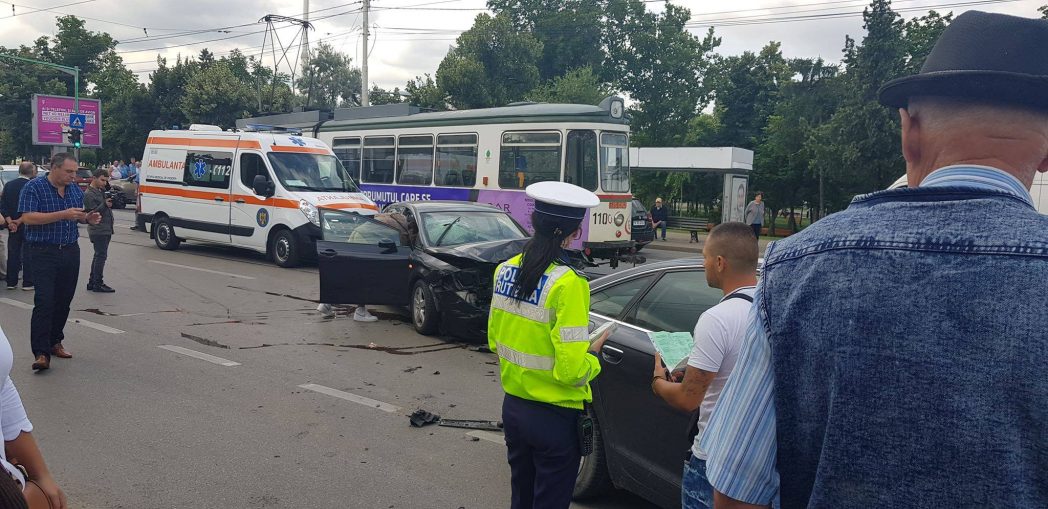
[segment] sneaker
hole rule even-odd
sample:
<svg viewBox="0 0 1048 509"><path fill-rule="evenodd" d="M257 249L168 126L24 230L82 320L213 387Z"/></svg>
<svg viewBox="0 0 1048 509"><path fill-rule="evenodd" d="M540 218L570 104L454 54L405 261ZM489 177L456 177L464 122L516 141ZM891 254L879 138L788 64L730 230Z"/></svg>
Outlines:
<svg viewBox="0 0 1048 509"><path fill-rule="evenodd" d="M115 293L115 290L103 283L95 285L94 291L101 293Z"/></svg>
<svg viewBox="0 0 1048 509"><path fill-rule="evenodd" d="M31 285L29 286L24 286L23 285L22 290L27 291L34 291L35 289L35 287Z"/></svg>
<svg viewBox="0 0 1048 509"><path fill-rule="evenodd" d="M322 303L317 306L317 311L322 314L326 318L331 318L335 316L335 313L332 306L330 304Z"/></svg>
<svg viewBox="0 0 1048 509"><path fill-rule="evenodd" d="M374 322L378 320L378 318L370 313L364 306L358 306L355 311L353 317L354 321L365 322Z"/></svg>
<svg viewBox="0 0 1048 509"><path fill-rule="evenodd" d="M93 283L88 283L86 287L87 291L96 291L96 285Z"/></svg>
<svg viewBox="0 0 1048 509"><path fill-rule="evenodd" d="M17 284L13 285L9 285L7 286L7 290L15 290L18 288Z"/></svg>

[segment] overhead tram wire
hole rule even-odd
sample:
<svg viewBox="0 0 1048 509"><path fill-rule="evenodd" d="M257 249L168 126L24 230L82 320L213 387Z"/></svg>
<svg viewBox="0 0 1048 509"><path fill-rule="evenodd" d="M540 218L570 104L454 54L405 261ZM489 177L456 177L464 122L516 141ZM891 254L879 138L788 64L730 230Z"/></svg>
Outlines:
<svg viewBox="0 0 1048 509"><path fill-rule="evenodd" d="M14 11L14 7L20 7L24 9L30 9L25 12L18 12L16 11L11 15L0 17L0 20L37 13L46 12L50 12L54 13L53 9L68 7L98 1L96 0L80 0L70 3L44 8L33 7L7 2L3 2L12 6L12 10Z"/></svg>

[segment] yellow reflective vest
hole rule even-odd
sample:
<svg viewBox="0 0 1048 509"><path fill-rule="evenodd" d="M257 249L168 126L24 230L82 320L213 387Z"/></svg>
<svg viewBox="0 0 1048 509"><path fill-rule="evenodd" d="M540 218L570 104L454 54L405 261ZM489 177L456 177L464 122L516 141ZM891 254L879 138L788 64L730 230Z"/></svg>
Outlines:
<svg viewBox="0 0 1048 509"><path fill-rule="evenodd" d="M499 265L495 273L493 297L488 322L489 348L499 355L501 382L506 393L525 399L581 410L583 403L593 401L589 383L602 371L598 357L587 353L589 348L588 317L590 294L588 281L569 267L555 263L550 265L540 280L538 287L528 300L521 301L512 297L515 280L520 269L521 254Z"/></svg>

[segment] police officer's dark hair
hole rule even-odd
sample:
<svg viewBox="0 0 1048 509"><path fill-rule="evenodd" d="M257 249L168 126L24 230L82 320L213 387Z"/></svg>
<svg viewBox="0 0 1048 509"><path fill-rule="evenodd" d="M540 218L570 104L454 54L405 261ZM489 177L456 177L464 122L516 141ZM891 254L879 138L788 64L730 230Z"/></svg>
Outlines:
<svg viewBox="0 0 1048 509"><path fill-rule="evenodd" d="M751 226L741 222L725 222L712 229L706 241L709 246L711 255L724 257L733 271L743 271L747 272L756 271L759 257L757 240Z"/></svg>
<svg viewBox="0 0 1048 509"><path fill-rule="evenodd" d="M525 246L523 250L520 269L514 282L513 297L521 301L527 300L536 289L541 278L549 266L560 255L562 242L577 230L582 221L555 217L539 213L533 213L531 217L535 233Z"/></svg>
<svg viewBox="0 0 1048 509"><path fill-rule="evenodd" d="M52 171L56 170L62 166L66 160L72 160L75 162L77 162L73 154L64 152L53 155L50 161L50 167Z"/></svg>

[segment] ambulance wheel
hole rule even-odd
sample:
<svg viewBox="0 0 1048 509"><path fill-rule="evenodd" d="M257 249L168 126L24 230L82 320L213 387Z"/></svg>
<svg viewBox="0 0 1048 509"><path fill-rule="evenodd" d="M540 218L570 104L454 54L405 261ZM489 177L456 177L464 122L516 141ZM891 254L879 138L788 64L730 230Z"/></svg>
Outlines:
<svg viewBox="0 0 1048 509"><path fill-rule="evenodd" d="M298 243L291 231L283 229L276 232L272 237L270 243L270 250L273 260L278 266L286 268L298 266L300 261L300 255Z"/></svg>
<svg viewBox="0 0 1048 509"><path fill-rule="evenodd" d="M432 335L437 332L439 324L439 317L436 309L434 296L432 291L429 286L424 281L420 280L415 283L412 291L411 304L411 315L414 328L419 333L425 335Z"/></svg>
<svg viewBox="0 0 1048 509"><path fill-rule="evenodd" d="M593 422L593 452L589 455L582 458L580 463L572 499L579 500L585 500L597 497L611 490L613 485L608 468L600 426L594 412L590 409L589 414Z"/></svg>
<svg viewBox="0 0 1048 509"><path fill-rule="evenodd" d="M155 242L160 249L167 250L177 250L181 241L177 237L169 219L166 217L161 217L153 221L152 229Z"/></svg>

